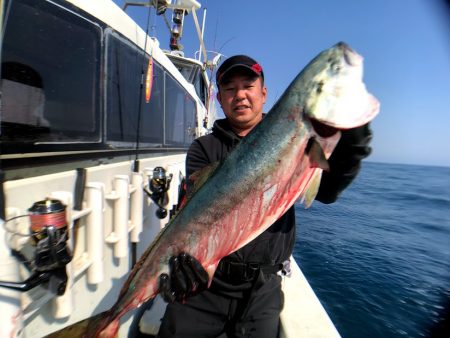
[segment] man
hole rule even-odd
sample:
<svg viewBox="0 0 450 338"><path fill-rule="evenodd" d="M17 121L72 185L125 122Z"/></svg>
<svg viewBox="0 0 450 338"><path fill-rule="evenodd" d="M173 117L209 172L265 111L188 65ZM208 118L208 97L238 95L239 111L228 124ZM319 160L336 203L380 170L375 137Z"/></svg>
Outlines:
<svg viewBox="0 0 450 338"><path fill-rule="evenodd" d="M209 289L205 290L207 282L207 274L194 258L184 253L172 259L170 276L162 275L160 281L161 296L169 302L158 336L162 338L171 337L213 338L225 333L229 337L240 337L275 338L278 334L280 313L283 306L283 298L280 273L292 252L295 241L295 215L293 206L282 217L257 238L242 248L221 260ZM196 139L192 144L187 154L186 167L187 177L211 163L219 161L226 157L232 150L263 118L263 108L267 95L262 67L252 58L242 55L237 55L225 60L219 68L216 77L218 88L217 98L227 118L216 121L211 134ZM329 160L330 171L324 173L316 200L326 203L334 202L341 191L346 188L358 173L361 160L370 153L369 143L371 138L370 128L366 126L343 132L341 139Z"/></svg>

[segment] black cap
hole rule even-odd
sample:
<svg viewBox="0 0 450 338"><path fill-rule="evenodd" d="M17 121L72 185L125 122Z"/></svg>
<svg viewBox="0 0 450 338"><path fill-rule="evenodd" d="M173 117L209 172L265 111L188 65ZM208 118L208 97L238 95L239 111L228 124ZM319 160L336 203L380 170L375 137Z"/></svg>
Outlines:
<svg viewBox="0 0 450 338"><path fill-rule="evenodd" d="M238 67L242 67L247 69L253 72L256 76L260 76L264 79L263 69L259 63L253 59L248 56L244 55L236 55L227 59L223 62L219 68L216 73L216 83L218 84L222 81L224 77L229 71Z"/></svg>

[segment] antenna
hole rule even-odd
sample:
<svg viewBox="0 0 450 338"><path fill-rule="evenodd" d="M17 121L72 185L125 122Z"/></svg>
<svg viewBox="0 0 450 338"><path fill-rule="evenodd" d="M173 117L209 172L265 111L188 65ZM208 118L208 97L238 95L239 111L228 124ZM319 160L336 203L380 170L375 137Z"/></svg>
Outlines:
<svg viewBox="0 0 450 338"><path fill-rule="evenodd" d="M163 15L171 34L169 46L171 50L182 50L183 46L178 42L182 35L184 20L185 15L189 12L192 12L193 17L205 62L207 61L207 55L203 40L204 20L202 31L200 31L198 20L195 11L201 7L200 3L194 0L153 0L151 1L126 1L123 7L124 12L129 6L155 7L157 15ZM164 12L168 9L172 9L173 12L172 17L172 29L169 24Z"/></svg>

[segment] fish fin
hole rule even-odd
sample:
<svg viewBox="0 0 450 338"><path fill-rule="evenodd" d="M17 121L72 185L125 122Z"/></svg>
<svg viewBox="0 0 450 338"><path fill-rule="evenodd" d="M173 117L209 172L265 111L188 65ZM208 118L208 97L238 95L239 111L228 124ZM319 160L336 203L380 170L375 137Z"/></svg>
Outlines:
<svg viewBox="0 0 450 338"><path fill-rule="evenodd" d="M313 175L308 186L305 191L303 200L305 207L305 208L309 208L314 200L318 192L321 180L322 172L322 170L317 169L313 174Z"/></svg>
<svg viewBox="0 0 450 338"><path fill-rule="evenodd" d="M304 193L302 200L305 206L305 208L309 208L314 200L318 192L321 180L322 170L330 171L329 164L327 160L326 156L322 147L315 137L311 137L308 141L306 151L308 155L311 167L316 168L312 176Z"/></svg>
<svg viewBox="0 0 450 338"><path fill-rule="evenodd" d="M207 267L206 270L209 276L208 287L209 288L212 282L213 278L214 275L217 268L218 263L216 264L212 264Z"/></svg>
<svg viewBox="0 0 450 338"><path fill-rule="evenodd" d="M189 176L189 180L193 183L192 187L187 195L187 200L191 200L190 199L194 193L200 189L201 187L208 179L214 172L218 166L219 166L220 162L215 162L211 164L210 164L203 168L195 172L191 175Z"/></svg>
<svg viewBox="0 0 450 338"><path fill-rule="evenodd" d="M308 155L310 163L310 166L314 168L320 168L326 171L329 171L329 165L327 159L323 150L320 144L316 139L316 138L313 137L309 139L307 146L306 151Z"/></svg>

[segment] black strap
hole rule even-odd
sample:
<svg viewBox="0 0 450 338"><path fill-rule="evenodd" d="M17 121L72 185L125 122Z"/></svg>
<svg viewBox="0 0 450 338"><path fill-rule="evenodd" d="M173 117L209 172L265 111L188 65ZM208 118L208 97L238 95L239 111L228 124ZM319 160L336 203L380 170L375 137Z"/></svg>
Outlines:
<svg viewBox="0 0 450 338"><path fill-rule="evenodd" d="M272 265L263 265L262 264L261 269L264 274L276 274L283 269L283 265L281 262L280 264Z"/></svg>
<svg viewBox="0 0 450 338"><path fill-rule="evenodd" d="M231 261L222 260L219 263L218 269L224 277L225 277L229 280L236 282L247 282L252 281L258 274L260 270L265 274L275 274L282 270L283 266L283 263L272 265L268 264L250 263L246 263Z"/></svg>

